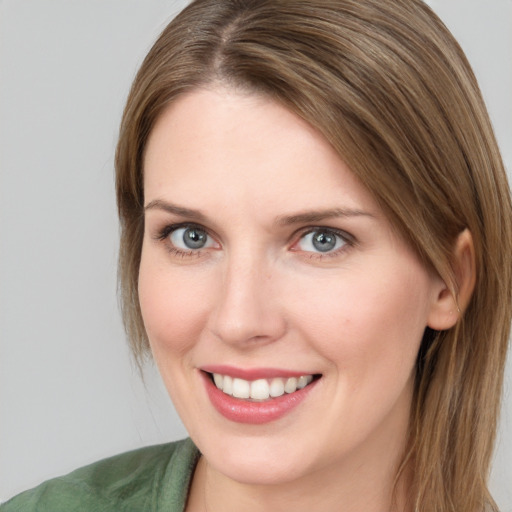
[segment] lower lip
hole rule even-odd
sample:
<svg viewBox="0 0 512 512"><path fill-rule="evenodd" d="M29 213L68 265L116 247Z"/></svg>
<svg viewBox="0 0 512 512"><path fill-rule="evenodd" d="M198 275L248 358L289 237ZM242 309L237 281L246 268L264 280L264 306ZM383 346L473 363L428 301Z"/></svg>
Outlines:
<svg viewBox="0 0 512 512"><path fill-rule="evenodd" d="M315 380L304 388L293 393L285 395L262 402L252 402L242 399L235 398L224 393L215 386L208 374L201 372L210 401L218 412L230 421L248 424L264 424L279 419L301 404L319 380Z"/></svg>

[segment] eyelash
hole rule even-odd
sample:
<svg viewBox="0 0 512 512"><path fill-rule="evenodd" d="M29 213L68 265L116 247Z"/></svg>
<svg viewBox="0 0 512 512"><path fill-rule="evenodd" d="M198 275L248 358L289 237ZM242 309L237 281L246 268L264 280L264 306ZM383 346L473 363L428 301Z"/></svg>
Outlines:
<svg viewBox="0 0 512 512"><path fill-rule="evenodd" d="M185 223L179 223L164 226L156 235L155 239L164 243L169 253L182 258L193 257L200 257L203 251L201 249L195 250L183 250L172 245L169 239L170 235L175 231L181 228L195 228L205 232L210 236L207 229L197 224Z"/></svg>
<svg viewBox="0 0 512 512"><path fill-rule="evenodd" d="M339 229L323 226L314 226L305 228L295 233L291 238L296 240L293 245L297 245L303 238L309 234L321 232L332 234L339 238L343 243L342 247L335 250L323 253L321 252L305 251L303 252L306 258L311 259L323 260L329 258L338 257L352 247L356 245L356 241L355 237L345 231ZM298 252L301 250L294 250Z"/></svg>
<svg viewBox="0 0 512 512"><path fill-rule="evenodd" d="M297 245L306 235L318 232L324 232L332 234L341 239L343 243L342 247L336 250L323 253L321 252L303 251L306 258L320 260L338 256L357 244L355 237L345 231L334 228L323 226L315 226L311 227L303 228L292 235L291 239L296 241L291 246ZM181 228L186 228L197 229L205 232L209 237L213 237L202 225L187 223L165 225L156 235L155 239L164 243L170 254L183 258L192 257L200 257L203 253L203 249L189 250L183 250L172 245L169 239L170 235L175 231ZM291 249L295 252L301 252L297 249Z"/></svg>

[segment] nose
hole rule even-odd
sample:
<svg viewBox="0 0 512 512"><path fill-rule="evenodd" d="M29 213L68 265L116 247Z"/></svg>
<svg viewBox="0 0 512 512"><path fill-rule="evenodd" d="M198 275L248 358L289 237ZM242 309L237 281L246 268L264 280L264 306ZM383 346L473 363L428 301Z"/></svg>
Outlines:
<svg viewBox="0 0 512 512"><path fill-rule="evenodd" d="M274 278L276 273L262 258L250 257L245 256L226 262L222 276L217 301L210 316L210 331L218 338L227 343L242 349L250 347L256 343L260 345L276 341L283 336L286 330L286 321L282 302L277 299L277 283Z"/></svg>

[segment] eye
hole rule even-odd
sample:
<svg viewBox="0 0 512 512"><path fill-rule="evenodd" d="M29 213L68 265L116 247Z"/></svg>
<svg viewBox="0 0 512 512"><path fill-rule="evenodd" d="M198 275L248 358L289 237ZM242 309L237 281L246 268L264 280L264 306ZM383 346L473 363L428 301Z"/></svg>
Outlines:
<svg viewBox="0 0 512 512"><path fill-rule="evenodd" d="M169 237L170 242L176 249L189 251L192 250L198 250L215 246L214 241L203 228L195 226L183 226L175 229L170 232Z"/></svg>
<svg viewBox="0 0 512 512"><path fill-rule="evenodd" d="M322 228L323 229L318 229L305 233L300 239L296 245L297 249L301 251L308 252L326 253L335 252L343 247L348 243L346 238L339 233L333 230Z"/></svg>

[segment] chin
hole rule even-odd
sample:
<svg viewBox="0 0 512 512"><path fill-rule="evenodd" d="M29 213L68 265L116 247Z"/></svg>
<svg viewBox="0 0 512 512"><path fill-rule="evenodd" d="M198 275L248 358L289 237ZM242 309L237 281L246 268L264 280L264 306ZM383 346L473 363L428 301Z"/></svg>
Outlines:
<svg viewBox="0 0 512 512"><path fill-rule="evenodd" d="M251 485L270 485L285 484L289 482L296 481L308 470L301 460L296 460L291 457L285 460L282 456L263 457L257 454L246 453L241 456L235 452L216 458L213 456L207 457L208 463L212 468L227 477L242 484Z"/></svg>
<svg viewBox="0 0 512 512"><path fill-rule="evenodd" d="M307 448L305 442L299 442L291 435L279 436L275 432L271 435L240 435L215 433L211 433L204 435L199 435L197 439L192 433L192 438L207 461L208 465L221 474L242 484L252 485L285 484L299 479L307 473L313 471L314 461L307 459L315 451L314 447Z"/></svg>

